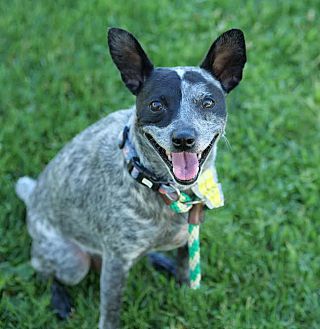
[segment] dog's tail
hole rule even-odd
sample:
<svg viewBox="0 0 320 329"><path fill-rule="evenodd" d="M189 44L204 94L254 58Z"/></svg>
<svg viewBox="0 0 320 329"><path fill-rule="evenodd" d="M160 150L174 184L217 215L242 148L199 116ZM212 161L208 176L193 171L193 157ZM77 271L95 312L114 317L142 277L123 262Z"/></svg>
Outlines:
<svg viewBox="0 0 320 329"><path fill-rule="evenodd" d="M27 176L26 176L24 177L19 178L15 186L15 189L16 193L20 199L24 201L26 205L28 205L29 199L34 189L37 181Z"/></svg>

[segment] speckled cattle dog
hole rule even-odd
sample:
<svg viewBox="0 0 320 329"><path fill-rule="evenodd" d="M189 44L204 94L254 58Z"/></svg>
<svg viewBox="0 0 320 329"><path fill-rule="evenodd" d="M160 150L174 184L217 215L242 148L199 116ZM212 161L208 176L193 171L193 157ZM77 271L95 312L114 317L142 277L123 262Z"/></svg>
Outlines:
<svg viewBox="0 0 320 329"><path fill-rule="evenodd" d="M186 242L187 238L187 215L173 213L158 194L134 179L128 170L128 164L118 142L126 126L128 139L142 167L150 173L180 190L188 191L195 184L200 173L214 162L218 139L224 132L227 118L225 96L240 82L246 59L245 43L243 33L235 28L225 32L213 43L201 65L196 67L155 68L133 35L121 29L111 28L108 32L108 44L112 58L126 86L136 97L136 105L130 109L118 111L109 115L91 126L74 138L49 164L37 180L26 177L20 178L16 187L17 194L26 203L28 228L32 239L32 266L43 275L54 277L53 304L60 317L66 317L70 311L70 304L62 284L75 285L83 279L89 270L91 259L101 256L101 274L100 289L101 295L99 328L118 329L121 295L127 274L130 268L137 260L151 251L179 248L176 273L177 278L182 282L186 280L187 262Z"/></svg>

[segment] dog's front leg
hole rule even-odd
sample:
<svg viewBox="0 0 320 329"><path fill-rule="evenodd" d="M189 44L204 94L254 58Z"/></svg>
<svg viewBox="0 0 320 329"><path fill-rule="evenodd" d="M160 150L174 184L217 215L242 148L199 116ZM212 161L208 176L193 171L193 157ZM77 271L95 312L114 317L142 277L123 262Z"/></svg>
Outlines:
<svg viewBox="0 0 320 329"><path fill-rule="evenodd" d="M118 329L119 327L120 317L121 299L126 277L128 271L128 267L126 263L119 258L105 254L103 255L100 282L100 314L99 329Z"/></svg>
<svg viewBox="0 0 320 329"><path fill-rule="evenodd" d="M178 248L177 253L177 258L176 262L177 264L176 275L176 279L178 283L182 285L184 284L188 285L189 283L189 257L188 246L187 244L183 246Z"/></svg>

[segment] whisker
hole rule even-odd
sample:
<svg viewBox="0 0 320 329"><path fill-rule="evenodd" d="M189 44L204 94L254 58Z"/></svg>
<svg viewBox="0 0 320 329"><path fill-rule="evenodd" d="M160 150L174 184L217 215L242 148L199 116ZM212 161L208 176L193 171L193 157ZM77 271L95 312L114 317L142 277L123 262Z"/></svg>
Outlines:
<svg viewBox="0 0 320 329"><path fill-rule="evenodd" d="M232 151L231 145L229 141L225 135L224 133L222 136L222 137L226 144L229 150Z"/></svg>

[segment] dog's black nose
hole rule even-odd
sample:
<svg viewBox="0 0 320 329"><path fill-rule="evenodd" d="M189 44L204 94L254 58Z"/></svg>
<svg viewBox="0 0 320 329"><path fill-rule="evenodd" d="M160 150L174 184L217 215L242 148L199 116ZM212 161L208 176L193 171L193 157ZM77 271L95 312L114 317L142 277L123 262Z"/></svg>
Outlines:
<svg viewBox="0 0 320 329"><path fill-rule="evenodd" d="M189 150L195 145L196 135L193 129L187 129L185 130L174 131L172 135L172 142L175 148L181 151L185 151Z"/></svg>

